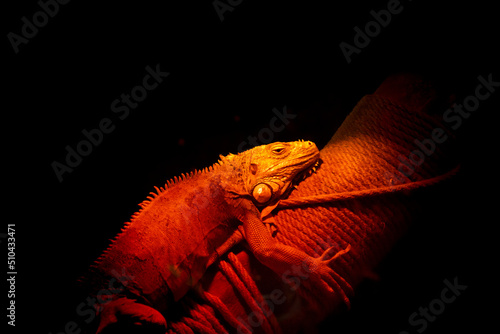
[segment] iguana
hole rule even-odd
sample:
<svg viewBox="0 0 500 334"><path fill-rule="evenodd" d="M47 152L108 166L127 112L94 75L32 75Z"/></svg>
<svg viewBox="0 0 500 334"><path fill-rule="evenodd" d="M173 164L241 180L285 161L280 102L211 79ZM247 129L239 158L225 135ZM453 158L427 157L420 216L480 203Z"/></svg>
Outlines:
<svg viewBox="0 0 500 334"><path fill-rule="evenodd" d="M250 250L260 262L281 275L292 266L307 266L311 272L311 283L333 291L338 285L337 276L328 265L334 256L326 252L322 257L314 258L297 248L277 243L261 219L277 206L281 198L288 194L296 183L314 170L319 161L319 150L313 142L303 140L294 142L280 142L259 146L235 155L220 156L219 162L208 168L176 178L154 192L140 205L142 209L133 215L131 220L92 267L88 280L95 290L113 285L110 279L118 273L126 273L128 280L124 290L114 294L101 294L100 301L96 306L99 317L98 333L108 332L121 324L155 330L164 333L168 326L163 315L168 313L169 304L180 299L200 280L207 268L211 264L237 243L245 239Z"/></svg>

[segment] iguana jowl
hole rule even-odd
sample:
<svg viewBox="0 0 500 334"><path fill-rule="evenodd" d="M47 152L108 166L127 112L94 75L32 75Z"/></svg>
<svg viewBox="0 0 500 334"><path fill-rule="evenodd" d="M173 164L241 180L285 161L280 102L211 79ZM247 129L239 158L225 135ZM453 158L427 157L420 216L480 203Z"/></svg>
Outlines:
<svg viewBox="0 0 500 334"><path fill-rule="evenodd" d="M281 197L291 189L294 181L298 180L314 167L319 158L319 152L315 144L309 141L281 142L256 147L236 155L221 156L220 161L212 166L167 183L165 188L156 188L157 192L139 205L143 208L133 215L132 219L93 266L90 281L103 285L116 272L125 272L134 279L127 284L126 290L105 303L98 309L100 317L98 333L115 326L117 322L124 321L137 325L157 326L164 331L167 326L163 316L171 299L178 300L202 277L207 267L235 244L244 238L259 261L281 275L293 265L309 265L319 284L330 286L335 285L335 275L328 265L328 257L313 258L298 249L276 242L261 219L277 205Z"/></svg>

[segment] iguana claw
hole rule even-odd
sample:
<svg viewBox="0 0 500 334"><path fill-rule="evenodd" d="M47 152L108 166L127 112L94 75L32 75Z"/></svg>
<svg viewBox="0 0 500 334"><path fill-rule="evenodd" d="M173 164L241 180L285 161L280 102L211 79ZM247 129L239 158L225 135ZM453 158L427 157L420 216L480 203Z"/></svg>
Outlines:
<svg viewBox="0 0 500 334"><path fill-rule="evenodd" d="M313 258L309 267L312 277L316 276L321 287L328 292L333 293L338 293L349 309L350 307L350 302L348 295L353 295L353 290L350 284L330 267L331 262L332 262L342 255L346 253L352 248L349 244L344 250L338 251L332 256L330 258L330 255L337 246L333 246L328 249L318 258Z"/></svg>

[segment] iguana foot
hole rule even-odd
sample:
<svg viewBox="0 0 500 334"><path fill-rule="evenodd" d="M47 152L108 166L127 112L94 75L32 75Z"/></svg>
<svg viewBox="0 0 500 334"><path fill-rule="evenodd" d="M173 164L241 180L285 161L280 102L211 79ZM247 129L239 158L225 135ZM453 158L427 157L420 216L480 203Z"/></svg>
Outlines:
<svg viewBox="0 0 500 334"><path fill-rule="evenodd" d="M146 305L138 303L134 300L126 298L120 298L104 305L99 313L100 317L100 322L96 334L129 333L136 333L165 334L167 327L166 321L162 314L156 310Z"/></svg>
<svg viewBox="0 0 500 334"><path fill-rule="evenodd" d="M311 258L309 263L308 270L313 281L316 287L327 294L339 294L342 299L348 308L350 308L350 301L347 295L353 295L353 290L350 284L330 267L330 264L339 257L349 251L351 247L349 244L346 249L340 251L334 252L336 246L331 247L324 252L319 258Z"/></svg>

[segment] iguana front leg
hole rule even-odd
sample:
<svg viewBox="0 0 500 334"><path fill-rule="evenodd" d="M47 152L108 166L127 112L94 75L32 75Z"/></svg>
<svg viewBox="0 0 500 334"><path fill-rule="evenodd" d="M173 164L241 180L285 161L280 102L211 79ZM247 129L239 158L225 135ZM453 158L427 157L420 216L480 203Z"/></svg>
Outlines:
<svg viewBox="0 0 500 334"><path fill-rule="evenodd" d="M246 240L252 252L258 260L278 274L283 277L290 273L302 269L307 271L309 283L320 288L327 293L334 294L338 293L349 308L350 302L345 291L352 294L352 287L328 265L339 256L349 251L350 245L344 250L332 254L335 247L328 248L319 258L314 258L299 249L289 246L280 243L273 238L263 223L260 218L260 214L256 208L249 208L242 216L243 228Z"/></svg>

